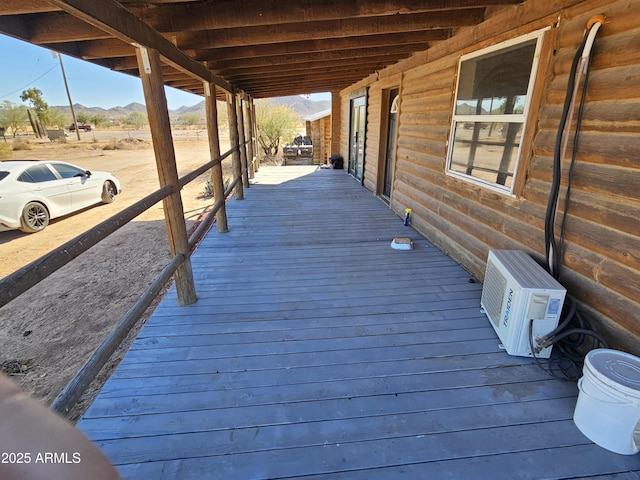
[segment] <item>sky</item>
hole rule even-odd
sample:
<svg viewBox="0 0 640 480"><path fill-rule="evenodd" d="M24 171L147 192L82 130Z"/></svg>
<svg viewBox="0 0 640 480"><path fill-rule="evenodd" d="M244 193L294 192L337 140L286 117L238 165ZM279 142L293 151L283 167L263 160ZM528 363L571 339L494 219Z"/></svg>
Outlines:
<svg viewBox="0 0 640 480"><path fill-rule="evenodd" d="M37 88L42 91L42 97L49 106L69 105L59 60L53 56L50 50L0 34L0 69L3 73L0 77L0 103L7 101L21 105L20 94L28 88ZM63 63L73 104L81 104L87 107L101 107L107 109L136 102L144 104L144 98L141 81L137 78L110 70L63 54ZM202 101L203 97L167 87L166 93L169 110L175 110L183 106L192 106ZM313 100L330 100L330 94L314 94L309 97Z"/></svg>

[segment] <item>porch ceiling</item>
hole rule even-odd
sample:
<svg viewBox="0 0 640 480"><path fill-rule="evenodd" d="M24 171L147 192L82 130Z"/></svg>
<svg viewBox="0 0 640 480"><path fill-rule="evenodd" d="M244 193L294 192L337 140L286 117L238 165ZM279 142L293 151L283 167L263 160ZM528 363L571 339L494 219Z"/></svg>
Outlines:
<svg viewBox="0 0 640 480"><path fill-rule="evenodd" d="M132 0L89 2L78 0L5 0L0 3L0 32L57 51L101 65L112 70L139 76L133 42L159 50L163 58L165 83L171 87L203 95L203 66L213 74L210 79L226 88L232 86L256 98L281 96L339 90L454 35L457 28L475 25L483 21L488 7L519 3L523 0L286 0Z"/></svg>

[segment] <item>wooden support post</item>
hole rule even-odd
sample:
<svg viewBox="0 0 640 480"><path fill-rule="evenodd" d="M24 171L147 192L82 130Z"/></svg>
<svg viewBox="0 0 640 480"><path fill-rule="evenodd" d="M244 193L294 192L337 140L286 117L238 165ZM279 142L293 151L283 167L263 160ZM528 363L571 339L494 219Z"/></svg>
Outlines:
<svg viewBox="0 0 640 480"><path fill-rule="evenodd" d="M244 112L244 118L246 119L247 133L246 137L247 137L249 143L247 143L247 151L248 171L249 179L253 179L255 176L255 164L254 149L253 138L254 140L253 131L253 125L251 111L251 98L248 98L248 100L244 102L245 111Z"/></svg>
<svg viewBox="0 0 640 480"><path fill-rule="evenodd" d="M257 127L256 116L255 103L253 98L251 98L250 107L251 116L251 120L253 135L253 149L255 157L254 161L255 165L255 171L257 172L260 167L260 161L259 150L257 140Z"/></svg>
<svg viewBox="0 0 640 480"><path fill-rule="evenodd" d="M187 305L197 302L193 274L191 266L187 234L182 201L180 192L175 154L161 68L160 56L157 50L138 47L136 53L144 93L159 179L160 187L167 185L173 186L173 193L163 200L165 218L169 240L170 252L172 256L184 255L186 261L175 271L175 281L179 305Z"/></svg>
<svg viewBox="0 0 640 480"><path fill-rule="evenodd" d="M240 96L236 104L237 110L237 121L240 150L240 154L242 173L242 182L244 187L250 188L248 169L247 153L244 123L243 105L244 101Z"/></svg>
<svg viewBox="0 0 640 480"><path fill-rule="evenodd" d="M211 160L221 157L218 126L217 113L216 88L215 83L205 83L205 95L208 136ZM213 166L211 172L211 180L214 196L214 202L222 201L221 207L216 214L216 218L217 228L219 233L228 233L228 226L225 203L224 184L222 168L222 163Z"/></svg>
<svg viewBox="0 0 640 480"><path fill-rule="evenodd" d="M242 170L239 151L237 149L239 143L237 114L236 109L236 96L232 93L227 93L227 108L230 139L230 144L231 148L237 147L236 148L232 155L232 163L234 175L234 178L242 179ZM238 181L234 189L234 196L236 200L244 200L243 184L242 181Z"/></svg>
<svg viewBox="0 0 640 480"><path fill-rule="evenodd" d="M334 90L331 94L331 137L330 156L340 155L341 117L341 102L340 93Z"/></svg>

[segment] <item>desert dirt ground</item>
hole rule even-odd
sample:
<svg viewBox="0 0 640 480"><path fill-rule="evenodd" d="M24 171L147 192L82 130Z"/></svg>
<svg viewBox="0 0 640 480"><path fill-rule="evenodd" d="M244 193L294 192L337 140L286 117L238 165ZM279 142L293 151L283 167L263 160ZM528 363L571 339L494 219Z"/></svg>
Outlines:
<svg viewBox="0 0 640 480"><path fill-rule="evenodd" d="M150 209L22 295L0 309L0 366L24 389L45 404L49 405L166 265L170 258L162 202ZM153 149L148 131L96 131L82 134L79 142L73 133L65 143L29 139L28 150L14 150L12 159L57 159L70 162L91 170L111 171L120 180L123 191L112 204L96 206L52 222L44 231L34 234L26 234L18 231L0 232L0 277L4 277L68 241L157 189L159 185ZM178 172L181 176L208 162L209 148L205 130L178 130L173 132ZM208 175L204 174L181 190L188 231L214 201L204 194ZM152 306L142 320L71 414L71 420L77 419L90 403L99 386L115 367L138 330L152 311ZM222 140L222 151L228 150L228 142ZM117 144L122 148L112 149Z"/></svg>

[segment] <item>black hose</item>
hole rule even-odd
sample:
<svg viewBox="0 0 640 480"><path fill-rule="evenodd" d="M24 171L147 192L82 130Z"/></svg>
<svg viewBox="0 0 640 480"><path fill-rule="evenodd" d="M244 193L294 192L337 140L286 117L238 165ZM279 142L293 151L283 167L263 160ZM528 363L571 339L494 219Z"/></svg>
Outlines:
<svg viewBox="0 0 640 480"><path fill-rule="evenodd" d="M580 105L578 111L572 149L571 162L569 167L566 192L565 195L564 208L561 222L560 233L560 238L558 246L557 265L558 277L564 255L565 247L564 238L565 240L566 220L570 204L572 181L575 168L578 148L580 138L581 126L584 114L585 101L589 82L589 76L591 69L591 58L593 54L593 49L591 49L587 61L587 68L585 74L582 88Z"/></svg>
<svg viewBox="0 0 640 480"><path fill-rule="evenodd" d="M576 304L574 300L567 295L565 301L569 303L569 311L564 316L564 320L552 331L547 334L541 338L541 344L544 344L565 329L573 319L576 312ZM552 342L547 344L550 345Z"/></svg>
<svg viewBox="0 0 640 480"><path fill-rule="evenodd" d="M567 87L567 94L564 103L554 149L552 182L545 217L545 252L548 270L554 278L559 279L559 269L558 248L554 231L556 212L561 178L562 148L562 144L575 85L578 66L587 38L586 33L574 57L569 76L569 81Z"/></svg>
<svg viewBox="0 0 640 480"><path fill-rule="evenodd" d="M601 345L605 348L608 348L608 343L601 335L594 331L590 329L578 328L567 330L558 335L554 339L554 343L561 341L566 337L576 334L584 335L592 337L597 340L599 345Z"/></svg>
<svg viewBox="0 0 640 480"><path fill-rule="evenodd" d="M566 193L560 231L560 239L558 243L555 234L555 223L561 179L562 155L563 142L573 98L573 94L578 76L578 68L589 33L588 29L574 56L569 76L566 95L554 147L552 182L545 217L545 252L548 271L555 279L559 279L564 253L564 235L571 190L571 184L579 142L580 126L582 121L586 96L592 51L589 51L588 66L582 88L580 106L578 112ZM533 321L529 323L530 347L535 360L542 367L535 354L555 343L566 358L550 361L548 365L555 365L563 377L558 377L550 368L545 370L554 377L575 380L579 371L578 365L584 361L584 350L588 338L592 338L592 348L602 347L609 348L607 341L592 328L589 321L579 313L575 300L567 295L569 307L561 323L552 331L537 341L537 348L533 344Z"/></svg>

